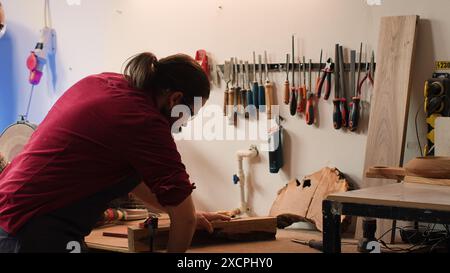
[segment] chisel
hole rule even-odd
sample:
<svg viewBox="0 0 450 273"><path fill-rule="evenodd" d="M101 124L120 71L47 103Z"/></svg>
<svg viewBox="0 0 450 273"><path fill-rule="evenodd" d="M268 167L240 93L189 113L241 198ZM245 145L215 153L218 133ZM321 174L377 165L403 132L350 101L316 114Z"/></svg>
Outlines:
<svg viewBox="0 0 450 273"><path fill-rule="evenodd" d="M258 96L258 100L259 108L260 112L265 112L266 105L265 98L265 89L263 79L263 73L262 56L260 55L258 56L259 60L259 77Z"/></svg>
<svg viewBox="0 0 450 273"><path fill-rule="evenodd" d="M286 56L286 79L284 85L284 102L287 106L289 104L290 98L289 94L290 90L289 73L289 65L290 57L288 53Z"/></svg>
<svg viewBox="0 0 450 273"><path fill-rule="evenodd" d="M257 110L259 108L258 91L258 86L259 88L257 77L256 59L256 55L254 51L253 54L253 83L252 87L253 99L253 103Z"/></svg>
<svg viewBox="0 0 450 273"><path fill-rule="evenodd" d="M314 93L312 90L312 61L310 58L309 63L309 90L307 94L306 116L306 123L309 125L313 125L315 121L314 104Z"/></svg>
<svg viewBox="0 0 450 273"><path fill-rule="evenodd" d="M320 86L321 78L322 66L323 50L321 50L320 57L319 67L318 72L318 76L316 82L316 93L318 97L319 99L321 95L321 88L319 88ZM322 84L323 86L323 83Z"/></svg>
<svg viewBox="0 0 450 273"><path fill-rule="evenodd" d="M246 118L247 118L251 115L253 116L254 105L253 102L253 93L252 88L250 82L250 66L248 61L245 62L246 82L247 86L247 93L245 108Z"/></svg>
<svg viewBox="0 0 450 273"><path fill-rule="evenodd" d="M342 126L342 127L346 128L348 127L349 117L349 111L346 96L345 74L345 64L344 66L345 61L343 51L343 46L340 46L339 49L340 69L340 87L342 91L341 106Z"/></svg>
<svg viewBox="0 0 450 273"><path fill-rule="evenodd" d="M292 36L292 80L291 97L290 108L290 112L292 116L295 116L297 111L297 100L298 102L297 95L297 89L295 85L295 45L294 36ZM289 68L289 65L286 67Z"/></svg>
<svg viewBox="0 0 450 273"><path fill-rule="evenodd" d="M234 58L231 58L230 64L231 68L231 84L232 86L228 94L229 95L228 100L229 110L228 114L229 118L229 124L231 125L235 124L236 114L236 103L235 99L236 91L236 69L235 62Z"/></svg>
<svg viewBox="0 0 450 273"><path fill-rule="evenodd" d="M299 96L299 107L298 112L301 114L305 113L306 109L307 91L308 93L306 82L306 60L304 55L303 57L303 85L301 88Z"/></svg>
<svg viewBox="0 0 450 273"><path fill-rule="evenodd" d="M340 78L339 80L340 75L339 54L339 44L336 44L335 49L335 67L334 71L335 77L335 98L333 101L334 106L333 115L333 124L335 129L337 130L341 129L342 125L342 116L340 108L341 104L341 100L339 97L339 88L340 82L339 84Z"/></svg>
<svg viewBox="0 0 450 273"><path fill-rule="evenodd" d="M240 76L239 69L239 62L237 58L235 56L235 71L236 77L235 75L236 81L235 98L234 103L235 101L235 110L236 116L240 113L241 97L241 91L242 89L240 85L240 79L239 81Z"/></svg>
<svg viewBox="0 0 450 273"><path fill-rule="evenodd" d="M266 75L265 90L266 103L267 111L267 117L269 120L272 119L272 115L273 97L273 84L270 80L269 77L268 60L267 56L267 52L265 52L265 77Z"/></svg>
<svg viewBox="0 0 450 273"><path fill-rule="evenodd" d="M300 56L299 59L298 66L299 84L298 91L297 100L301 99L302 94L303 90L302 83L302 64ZM299 102L298 101L297 112L300 116L301 114L301 103Z"/></svg>
<svg viewBox="0 0 450 273"><path fill-rule="evenodd" d="M244 67L244 63L241 59L240 63L240 67L241 83L240 103L240 114L244 115L245 117L245 109L246 105L247 91L245 81L245 74Z"/></svg>
<svg viewBox="0 0 450 273"><path fill-rule="evenodd" d="M359 59L358 72L357 80L355 83L355 74L356 52L352 51L351 55L352 61L352 84L353 88L352 90L354 93L354 97L352 97L352 103L350 104L351 108L350 112L349 129L353 132L357 130L359 124L360 104L359 87L357 87L359 84L361 74L362 60L361 62L362 56L362 48L363 44L361 42L360 49ZM355 85L356 82L356 87Z"/></svg>

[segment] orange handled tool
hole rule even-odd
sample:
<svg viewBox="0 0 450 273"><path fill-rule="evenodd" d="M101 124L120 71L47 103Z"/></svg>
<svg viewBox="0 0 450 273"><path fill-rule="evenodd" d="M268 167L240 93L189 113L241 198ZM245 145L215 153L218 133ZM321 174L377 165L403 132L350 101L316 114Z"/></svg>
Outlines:
<svg viewBox="0 0 450 273"><path fill-rule="evenodd" d="M306 123L309 125L313 125L315 121L314 98L314 94L312 91L312 60L310 60L309 63L309 91L307 94L306 116Z"/></svg>
<svg viewBox="0 0 450 273"><path fill-rule="evenodd" d="M289 92L290 92L289 72L289 63L290 57L288 53L286 56L286 79L284 83L284 102L287 106L289 104L290 98Z"/></svg>

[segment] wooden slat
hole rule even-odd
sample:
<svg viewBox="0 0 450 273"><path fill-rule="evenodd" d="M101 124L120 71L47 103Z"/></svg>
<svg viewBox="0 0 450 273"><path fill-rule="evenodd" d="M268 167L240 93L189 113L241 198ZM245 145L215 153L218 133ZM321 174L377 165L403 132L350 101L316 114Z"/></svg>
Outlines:
<svg viewBox="0 0 450 273"><path fill-rule="evenodd" d="M409 183L424 184L435 185L446 186L450 186L450 179L437 179L427 178L412 176L405 176L404 181L404 182Z"/></svg>
<svg viewBox="0 0 450 273"><path fill-rule="evenodd" d="M350 203L365 204L387 206L394 206L408 208L433 209L444 211L450 211L450 187L444 186L424 184L406 183L398 183L382 186L369 188L337 194L330 195L327 199L344 203Z"/></svg>
<svg viewBox="0 0 450 273"><path fill-rule="evenodd" d="M406 170L403 168L382 167L372 167L374 168L369 168L366 172L366 177L369 178L374 178L391 179L399 181L403 180L406 174Z"/></svg>
<svg viewBox="0 0 450 273"><path fill-rule="evenodd" d="M371 108L364 170L374 166L402 166L408 116L412 75L412 70L416 40L416 35L419 16L400 16L398 17L382 17L377 52L377 64L374 89L371 104ZM393 182L388 180L363 178L361 188L379 186ZM379 234L384 233L392 224L380 223L377 230ZM362 234L362 224L358 224L356 237L360 238Z"/></svg>

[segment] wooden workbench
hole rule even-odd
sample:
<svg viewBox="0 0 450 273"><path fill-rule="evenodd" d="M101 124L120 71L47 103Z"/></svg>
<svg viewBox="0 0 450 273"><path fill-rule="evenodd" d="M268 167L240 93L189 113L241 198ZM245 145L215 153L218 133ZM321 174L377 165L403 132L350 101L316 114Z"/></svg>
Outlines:
<svg viewBox="0 0 450 273"><path fill-rule="evenodd" d="M325 252L341 252L340 233L340 221L341 215L346 215L385 219L412 221L416 221L428 223L433 223L450 224L450 187L446 186L426 184L407 183L403 182L377 187L330 195L323 203L324 221L324 231L323 236Z"/></svg>
<svg viewBox="0 0 450 273"><path fill-rule="evenodd" d="M292 242L292 239L305 240L303 241L313 240L322 240L322 235L319 231L301 230L288 230L278 230L277 233L276 240L255 242L233 243L229 243L216 245L200 246L193 247L187 251L190 253L319 253L319 251L312 249L307 246ZM93 230L91 234L87 237L85 239L88 246L93 252L100 251L130 253L128 249L128 239L124 238L105 237L102 233L110 231L116 228L113 226ZM350 253L356 252L355 240L349 239L344 241L348 244L343 246L343 252ZM131 225L136 224L136 222L131 222L121 225Z"/></svg>

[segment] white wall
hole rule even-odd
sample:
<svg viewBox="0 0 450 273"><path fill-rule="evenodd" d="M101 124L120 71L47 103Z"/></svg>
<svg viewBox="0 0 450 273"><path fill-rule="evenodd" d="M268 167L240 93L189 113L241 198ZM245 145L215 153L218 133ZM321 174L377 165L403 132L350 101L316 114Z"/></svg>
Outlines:
<svg viewBox="0 0 450 273"><path fill-rule="evenodd" d="M69 86L86 75L103 71L120 71L123 63L129 56L141 51L152 51L160 58L180 51L193 55L197 49L203 48L210 52L215 62L220 63L234 56L251 61L252 50L261 53L266 49L272 62L284 62L285 54L290 52L290 35L296 34L301 54L317 62L321 47L331 57L334 53L334 45L337 41L347 47L358 48L361 41L376 49L379 18L388 15L419 14L424 20L420 26L420 34L415 71L414 96L410 111L415 112L421 101L423 81L431 75L433 60L448 58L450 20L445 13L450 7L450 2L446 0L384 0L382 7L370 7L362 0L248 0L244 1L222 0L160 0L82 0L81 6L68 6L65 1L51 0L53 26L58 32L57 83L54 93L49 87L52 79L47 78L39 88L31 113L33 120L39 122L45 115L52 103ZM350 180L359 184L362 179L366 138L366 133L354 134L333 130L331 121L332 103L321 101L320 106L320 128L308 127L303 120L290 117L287 107L283 106L281 114L288 118L284 125L288 134L286 142L286 168L278 175L269 175L268 156L264 153L251 167L251 205L259 216L267 213L279 188L292 178L300 178L327 165L336 166L349 176ZM214 210L234 208L239 205L238 187L232 184L231 176L236 172L235 150L248 148L252 141L179 141L178 145L193 181L198 185L195 195L197 206L202 209ZM28 88L26 82L27 72L23 64L28 53L38 37L38 30L42 25L43 0L3 0L10 22L10 33L14 41L15 76L17 74L18 109L24 109ZM408 132L409 147L406 152L408 158L414 157L418 151L411 121ZM223 90L216 87L208 104L222 104ZM281 74L272 76L279 86L284 79ZM276 101L282 102L281 91Z"/></svg>

